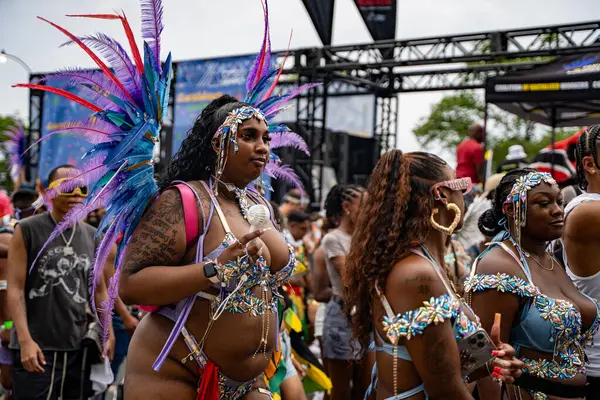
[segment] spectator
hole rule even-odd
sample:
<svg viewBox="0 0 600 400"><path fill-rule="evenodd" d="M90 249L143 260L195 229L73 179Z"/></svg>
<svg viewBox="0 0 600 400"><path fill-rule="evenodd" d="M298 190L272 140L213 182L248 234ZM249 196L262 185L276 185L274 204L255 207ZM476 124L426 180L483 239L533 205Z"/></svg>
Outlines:
<svg viewBox="0 0 600 400"><path fill-rule="evenodd" d="M456 149L457 159L457 163L456 174L457 178L470 177L473 183L473 184L482 183L484 179L484 150L482 144L484 136L482 125L474 124L469 130L469 138L460 143Z"/></svg>
<svg viewBox="0 0 600 400"><path fill-rule="evenodd" d="M283 228L287 228L287 217L293 212L299 211L304 212L308 204L308 199L302 195L302 192L298 189L290 189L283 198L281 206L279 207L279 211L282 217L284 224Z"/></svg>
<svg viewBox="0 0 600 400"><path fill-rule="evenodd" d="M527 167L529 163L527 160L527 156L522 145L513 145L508 148L508 153L504 162L500 163L497 168L497 173L505 173L515 169L521 169Z"/></svg>
<svg viewBox="0 0 600 400"><path fill-rule="evenodd" d="M14 350L13 374L14 394L17 399L73 399L88 398L92 393L92 386L89 378L90 366L85 364L85 353L82 343L88 327L86 310L89 304L88 283L96 245L94 228L85 223L79 223L62 233L43 248L58 223L72 208L81 203L88 192L85 186L59 195L52 200L52 211L20 220L16 226L9 250L8 275L8 299L9 311L16 329L11 335L10 348ZM51 171L48 179L50 188L57 188L59 184L74 173L74 166L62 165ZM97 308L108 298L104 279L100 277L95 300ZM110 327L106 353L112 358L114 335ZM91 359L94 354L88 351Z"/></svg>

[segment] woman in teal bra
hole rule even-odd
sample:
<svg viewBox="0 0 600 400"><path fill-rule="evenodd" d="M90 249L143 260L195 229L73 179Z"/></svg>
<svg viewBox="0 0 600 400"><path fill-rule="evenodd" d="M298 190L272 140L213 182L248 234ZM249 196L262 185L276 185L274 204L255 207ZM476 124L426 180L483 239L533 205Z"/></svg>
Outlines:
<svg viewBox="0 0 600 400"><path fill-rule="evenodd" d="M370 395L376 390L376 399L473 399L466 382L493 374L495 379L510 381L520 374L520 362L513 358L514 351L510 346L498 343L498 349L483 356L482 367L465 376L461 376L461 355L457 341L479 330L479 320L457 295L450 281L441 267L445 256L448 237L461 226L464 209L463 194L470 190L471 182L469 178L457 179L454 171L442 159L432 154L419 152L403 154L400 150L392 150L382 156L372 174L368 191L369 200L361 210L344 271L345 303L347 312L355 308L352 320L354 331L363 348L369 347L373 331L376 361Z"/></svg>
<svg viewBox="0 0 600 400"><path fill-rule="evenodd" d="M502 313L501 340L511 344L524 364L523 375L511 385L500 388L489 380L479 381L479 391L482 399L499 398L501 391L511 399L553 400L571 398L583 399L586 395L585 360L584 349L598 329L599 323L597 301L581 294L573 284L560 264L547 250L549 242L561 237L563 230L563 203L561 191L551 176L531 169L522 169L508 172L495 190L493 207L481 216L479 226L484 235L494 237L486 251L476 261L465 284L465 289L475 311L481 317L482 325L490 330L495 313Z"/></svg>

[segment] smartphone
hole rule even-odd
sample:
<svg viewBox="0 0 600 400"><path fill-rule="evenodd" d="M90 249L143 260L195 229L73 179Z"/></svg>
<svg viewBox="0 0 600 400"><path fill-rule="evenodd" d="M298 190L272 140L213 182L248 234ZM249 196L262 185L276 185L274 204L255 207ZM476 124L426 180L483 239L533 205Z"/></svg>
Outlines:
<svg viewBox="0 0 600 400"><path fill-rule="evenodd" d="M493 359L492 352L496 347L490 337L484 329L480 328L468 336L459 340L458 343L461 365L461 372L462 376L467 376L484 365L489 361Z"/></svg>

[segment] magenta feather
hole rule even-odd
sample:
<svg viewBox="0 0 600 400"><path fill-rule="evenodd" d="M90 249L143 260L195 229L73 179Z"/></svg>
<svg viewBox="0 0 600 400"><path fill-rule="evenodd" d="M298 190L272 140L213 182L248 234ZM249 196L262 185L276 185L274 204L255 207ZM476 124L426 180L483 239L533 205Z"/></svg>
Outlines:
<svg viewBox="0 0 600 400"><path fill-rule="evenodd" d="M303 152L310 157L310 152L306 143L302 137L296 133L292 132L288 130L289 131L283 131L275 132L270 134L271 140L270 145L271 149L275 149L283 147L290 147L295 148Z"/></svg>
<svg viewBox="0 0 600 400"><path fill-rule="evenodd" d="M265 172L270 176L276 179L281 179L289 183L298 188L302 189L303 185L300 179L292 169L288 166L283 164L279 164L275 162L271 162L266 165Z"/></svg>
<svg viewBox="0 0 600 400"><path fill-rule="evenodd" d="M160 48L160 36L164 27L162 22L163 12L162 0L141 0L142 38L146 41L152 52L156 63L155 70L161 73Z"/></svg>
<svg viewBox="0 0 600 400"><path fill-rule="evenodd" d="M78 38L89 47L100 52L100 53L109 63L111 67L115 72L116 77L122 82L124 86L130 94L135 94L134 98L139 97L141 90L141 80L132 61L129 56L123 48L117 41L106 35L100 33L95 36L82 36ZM70 40L60 46L67 46L73 44L77 44L72 40Z"/></svg>

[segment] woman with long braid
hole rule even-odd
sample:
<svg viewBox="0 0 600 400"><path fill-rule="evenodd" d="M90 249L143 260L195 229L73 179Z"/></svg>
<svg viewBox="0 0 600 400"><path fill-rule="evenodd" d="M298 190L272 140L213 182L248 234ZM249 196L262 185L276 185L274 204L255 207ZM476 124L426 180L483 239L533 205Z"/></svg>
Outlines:
<svg viewBox="0 0 600 400"><path fill-rule="evenodd" d="M564 249L563 256L567 273L582 293L596 299L600 299L600 168L598 160L598 154L600 131L600 125L590 126L579 138L575 151L576 160L577 178L579 186L585 193L573 199L565 208L565 228L563 238ZM587 365L588 395L587 400L593 400L600 399L600 334L596 334L593 344L587 346L585 350L589 361Z"/></svg>
<svg viewBox="0 0 600 400"><path fill-rule="evenodd" d="M330 191L325 202L325 209L327 218L335 223L337 227L325 235L322 241L322 247L325 254L327 270L332 287L332 296L326 307L326 312L323 324L323 352L322 356L326 363L333 386L330 400L361 399L364 394L364 381L360 363L362 355L357 346L351 343L352 330L348 319L344 312L343 288L341 278L345 267L346 257L350 250L351 236L356 225L356 221L359 210L366 203L366 192L364 188L354 185L336 185ZM356 361L353 365L349 366L349 361Z"/></svg>
<svg viewBox="0 0 600 400"><path fill-rule="evenodd" d="M597 302L579 292L557 260L547 250L549 242L561 237L563 232L563 201L560 189L550 174L542 173L532 169L521 169L508 172L495 190L493 206L480 217L480 229L484 235L494 237L472 268L470 276L465 283L465 289L475 311L481 318L482 324L487 330L491 329L495 313L500 313L504 322L499 337L515 348L518 356L524 364L523 375L506 388L511 399L557 400L567 398L585 399L586 389L584 348L598 330L600 322ZM480 381L479 390L482 399L495 399L500 395L500 388L491 381Z"/></svg>
<svg viewBox="0 0 600 400"><path fill-rule="evenodd" d="M376 357L376 367L371 388L377 390L377 399L473 399L465 383L492 374L498 379L509 381L519 374L520 363L512 358L514 351L510 346L496 342L497 350L482 353L480 363L462 371L458 341L481 334L478 318L460 299L442 269L448 237L461 226L464 209L463 195L471 189L470 178L456 179L455 171L434 154L417 152L404 154L399 150L391 150L381 157L372 173L368 190L369 201L363 205L356 226L344 274L346 310L357 309L352 318L354 332L363 348L369 346L373 332Z"/></svg>

